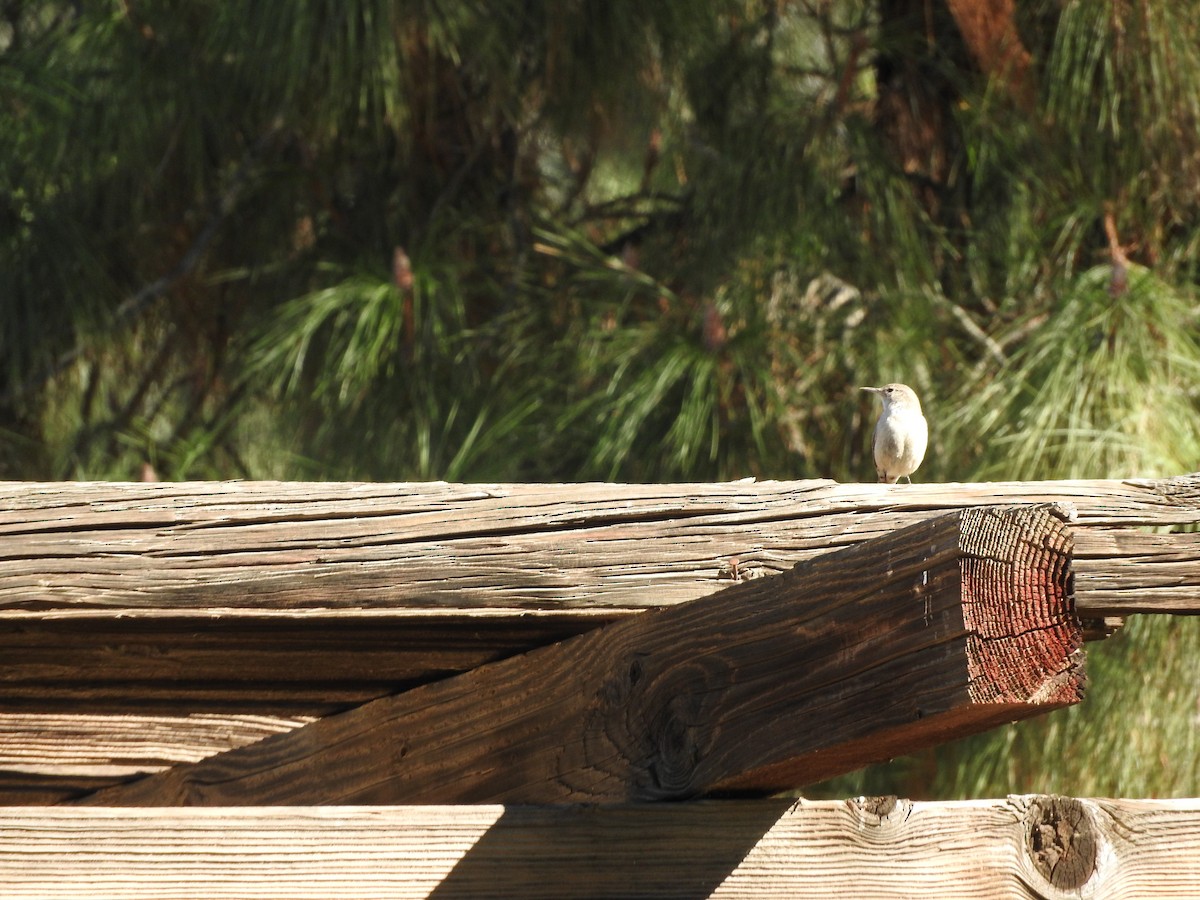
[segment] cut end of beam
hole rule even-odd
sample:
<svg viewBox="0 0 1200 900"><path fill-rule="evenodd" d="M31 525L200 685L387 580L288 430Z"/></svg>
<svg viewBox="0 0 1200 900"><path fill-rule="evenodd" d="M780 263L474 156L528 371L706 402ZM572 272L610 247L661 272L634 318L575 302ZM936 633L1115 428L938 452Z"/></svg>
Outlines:
<svg viewBox="0 0 1200 900"><path fill-rule="evenodd" d="M961 602L961 632L944 645L942 654L932 647L911 656L907 666L896 667L894 682L879 684L875 698L864 699L858 708L865 718L869 709L874 727L840 741L741 773L718 784L717 792L775 791L798 787L1081 701L1086 681L1082 626L1074 610L1071 531L1053 510L1035 507L969 508L958 514L957 585ZM924 623L933 627L946 600L939 601L927 569L922 571L912 591L924 604ZM918 525L894 536L919 542L923 529ZM953 521L954 515L927 523ZM902 617L890 627L903 628Z"/></svg>
<svg viewBox="0 0 1200 900"><path fill-rule="evenodd" d="M1024 703L1063 706L1082 700L1082 628L1075 614L1071 571L1072 537L1066 525L1036 508L978 508L963 511L961 577L964 626L968 636L967 657L971 680L971 698L974 703Z"/></svg>

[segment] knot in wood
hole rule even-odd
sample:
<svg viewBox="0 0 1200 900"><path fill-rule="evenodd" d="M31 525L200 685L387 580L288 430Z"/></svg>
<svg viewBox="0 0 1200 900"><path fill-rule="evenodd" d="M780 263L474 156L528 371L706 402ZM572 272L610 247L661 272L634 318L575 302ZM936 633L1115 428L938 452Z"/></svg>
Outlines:
<svg viewBox="0 0 1200 900"><path fill-rule="evenodd" d="M651 792L666 798L684 798L696 793L695 782L696 767L704 753L699 743L702 731L695 720L698 709L692 697L676 697L657 712L649 725L649 737L653 743L653 753L648 771Z"/></svg>
<svg viewBox="0 0 1200 900"><path fill-rule="evenodd" d="M633 766L631 800L685 799L699 793L697 770L712 748L715 726L722 720L721 711L713 708L713 685L726 682L731 676L713 654L699 654L687 664L661 668L653 657L635 654L616 665L600 696L596 721L602 731L605 744ZM599 760L601 747L589 748L589 757Z"/></svg>
<svg viewBox="0 0 1200 900"><path fill-rule="evenodd" d="M1034 867L1050 884L1061 890L1075 890L1087 883L1096 870L1098 862L1098 842L1096 825L1086 807L1076 799L1064 797L1040 797L1033 800L1027 815L1027 847Z"/></svg>
<svg viewBox="0 0 1200 900"><path fill-rule="evenodd" d="M899 804L898 795L882 795L884 796L864 797L852 802L865 814L881 820L891 815Z"/></svg>

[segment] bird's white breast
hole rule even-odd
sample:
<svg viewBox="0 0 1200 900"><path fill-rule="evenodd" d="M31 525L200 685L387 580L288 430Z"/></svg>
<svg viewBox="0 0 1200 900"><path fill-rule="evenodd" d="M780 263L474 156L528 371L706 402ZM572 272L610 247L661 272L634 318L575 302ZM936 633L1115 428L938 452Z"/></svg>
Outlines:
<svg viewBox="0 0 1200 900"><path fill-rule="evenodd" d="M926 452L928 439L928 426L924 417L919 411L891 409L879 418L876 428L875 454L877 462L883 465L885 460L888 473L895 477L909 475L919 466Z"/></svg>

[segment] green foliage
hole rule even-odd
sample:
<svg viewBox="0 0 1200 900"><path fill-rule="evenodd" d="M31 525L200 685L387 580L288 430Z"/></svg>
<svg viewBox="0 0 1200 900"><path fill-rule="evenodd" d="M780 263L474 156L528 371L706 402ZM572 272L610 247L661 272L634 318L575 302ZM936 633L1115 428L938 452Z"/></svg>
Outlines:
<svg viewBox="0 0 1200 900"><path fill-rule="evenodd" d="M295 299L282 307L251 353L271 387L287 402L296 402L303 413L289 420L296 443L327 456L320 474L348 479L367 478L372 472L392 470L406 478L463 480L467 472L512 476L508 467L493 460L509 458L520 447L521 427L536 410L536 402L506 393L503 386L513 362L513 354L486 354L492 335L466 325L466 308L450 277L419 269L413 272L411 286L401 290L391 278L352 276L332 286ZM408 450L404 459L392 458L398 447ZM484 374L485 358L494 369Z"/></svg>
<svg viewBox="0 0 1200 900"><path fill-rule="evenodd" d="M1028 92L1003 72L985 78L945 4L775 3L752 0L378 2L73 4L31 0L8 5L0 39L0 477L132 478L149 462L161 477L512 480L872 477L866 447L873 411L857 386L899 379L916 386L935 425L923 479L957 479L1174 474L1196 467L1200 253L1200 17L1194 1L1134 6L1122 1L1023 4L1014 26L1030 56ZM1140 623L1093 652L1094 691L1086 706L862 775L837 787L948 795L1058 789L1065 792L1196 793L1195 690L1200 637L1192 623Z"/></svg>
<svg viewBox="0 0 1200 900"><path fill-rule="evenodd" d="M1148 250L1167 251L1169 229L1194 228L1200 183L1200 158L1196 153L1196 129L1200 122L1200 96L1194 89L1200 82L1200 27L1192 4L1143 5L1075 2L1065 5L1046 64L1046 115L1055 125L1062 155L1080 198L1097 206L1114 201L1129 219L1140 222Z"/></svg>
<svg viewBox="0 0 1200 900"><path fill-rule="evenodd" d="M1139 265L1115 273L1112 265L1087 270L1063 284L1059 302L1001 366L981 368L958 395L955 414L946 421L948 440L969 452L974 478L1019 480L1040 477L1125 477L1175 474L1188 471L1200 457L1200 421L1195 414L1200 381L1200 342L1196 340L1198 311L1195 300Z"/></svg>

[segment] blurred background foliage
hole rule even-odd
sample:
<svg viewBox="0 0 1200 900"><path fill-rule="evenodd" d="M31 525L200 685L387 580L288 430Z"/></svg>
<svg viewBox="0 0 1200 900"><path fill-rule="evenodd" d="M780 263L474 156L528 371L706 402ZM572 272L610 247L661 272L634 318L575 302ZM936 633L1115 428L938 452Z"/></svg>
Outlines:
<svg viewBox="0 0 1200 900"><path fill-rule="evenodd" d="M1199 459L1200 3L1058 0L654 0L315 0L279 4L202 0L78 3L0 2L0 477L46 479L709 480L741 477L871 479L868 440L874 411L857 386L902 379L917 388L935 425L923 480L1157 476L1193 471ZM1139 621L1092 651L1093 694L1084 706L822 785L813 792L954 797L1032 791L1139 796L1200 794L1200 631L1191 620Z"/></svg>

